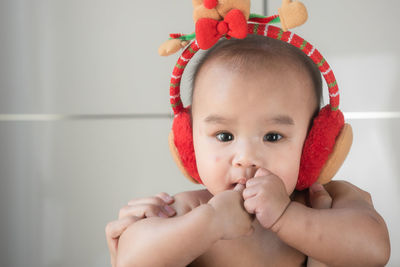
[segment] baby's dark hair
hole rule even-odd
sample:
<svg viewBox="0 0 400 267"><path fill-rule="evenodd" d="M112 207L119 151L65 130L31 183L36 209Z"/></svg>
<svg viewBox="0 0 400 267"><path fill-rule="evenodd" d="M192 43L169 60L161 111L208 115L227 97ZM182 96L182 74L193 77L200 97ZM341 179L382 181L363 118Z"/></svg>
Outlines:
<svg viewBox="0 0 400 267"><path fill-rule="evenodd" d="M290 64L291 68L296 68L305 70L310 76L314 86L314 91L318 106L318 111L322 101L322 83L321 74L315 63L299 49L282 41L263 36L255 35L250 35L243 39L223 39L206 52L194 68L191 81L192 81L190 98L190 102L193 103L193 95L197 77L203 67L207 62L215 60L221 61L234 70L240 70L242 73L247 71L251 72L261 68L267 66L272 68L277 65L282 66L282 62Z"/></svg>

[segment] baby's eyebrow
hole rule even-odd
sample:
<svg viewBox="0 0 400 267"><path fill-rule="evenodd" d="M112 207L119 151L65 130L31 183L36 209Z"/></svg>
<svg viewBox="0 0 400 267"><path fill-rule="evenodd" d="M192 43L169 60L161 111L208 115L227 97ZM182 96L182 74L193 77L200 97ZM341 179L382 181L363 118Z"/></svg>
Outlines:
<svg viewBox="0 0 400 267"><path fill-rule="evenodd" d="M290 125L295 125L294 121L290 116L286 115L277 115L270 118L267 118L265 121L270 124ZM216 114L211 114L204 119L204 122L214 124L227 124L233 121L232 119L229 119Z"/></svg>
<svg viewBox="0 0 400 267"><path fill-rule="evenodd" d="M204 119L204 122L208 123L217 124L226 124L232 121L231 119L226 118L219 115L213 114L212 114L208 116Z"/></svg>
<svg viewBox="0 0 400 267"><path fill-rule="evenodd" d="M289 125L293 125L295 124L293 119L289 116L287 115L278 115L271 118L266 119L267 123L278 124Z"/></svg>

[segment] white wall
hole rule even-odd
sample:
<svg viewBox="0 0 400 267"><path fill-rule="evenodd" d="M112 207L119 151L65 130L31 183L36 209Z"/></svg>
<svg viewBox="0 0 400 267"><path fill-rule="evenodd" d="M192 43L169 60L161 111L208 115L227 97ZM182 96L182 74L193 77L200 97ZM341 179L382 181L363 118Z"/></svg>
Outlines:
<svg viewBox="0 0 400 267"><path fill-rule="evenodd" d="M169 77L177 57L160 58L157 53L158 45L166 39L171 32L190 32L194 29L191 20L191 1L173 0L165 1L89 0L1 0L0 5L0 234L0 266L110 266L104 234L104 228L107 222L116 218L119 208L131 198L150 195L163 191L173 194L180 191L197 188L183 178L169 156L167 137L171 124L169 102ZM309 22L295 31L317 46L334 68L342 93L342 111L347 112L400 112L399 74L400 40L396 28L400 23L398 1L327 1L305 0L309 13ZM388 266L400 266L400 235L396 226L400 224L400 169L398 165L400 150L400 118L391 119L348 119L354 129L355 138L352 151L336 178L349 180L372 194L376 208L384 217L389 227L392 244L392 257ZM96 114L99 116L51 117L12 117L12 114ZM126 118L117 114L162 114L154 118ZM280 0L269 0L268 14L276 13ZM253 1L253 12L262 13L262 1Z"/></svg>

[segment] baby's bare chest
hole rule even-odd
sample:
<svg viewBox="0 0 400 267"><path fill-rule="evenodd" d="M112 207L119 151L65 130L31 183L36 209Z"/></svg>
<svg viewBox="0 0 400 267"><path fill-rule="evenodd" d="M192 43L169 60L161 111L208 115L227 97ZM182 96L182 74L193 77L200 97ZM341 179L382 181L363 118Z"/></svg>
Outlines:
<svg viewBox="0 0 400 267"><path fill-rule="evenodd" d="M277 266L303 266L306 259L305 255L283 243L275 234L268 232L259 233L256 231L252 236L234 240L222 240L218 242L205 253L190 264L190 267L207 266L207 267L222 266L228 266L232 267L239 266L252 266L256 267Z"/></svg>

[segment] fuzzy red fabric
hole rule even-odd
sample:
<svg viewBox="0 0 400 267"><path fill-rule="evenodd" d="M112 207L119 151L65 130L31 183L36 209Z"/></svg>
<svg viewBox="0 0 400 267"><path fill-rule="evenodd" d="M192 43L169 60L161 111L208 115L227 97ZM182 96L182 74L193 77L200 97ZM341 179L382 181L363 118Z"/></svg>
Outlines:
<svg viewBox="0 0 400 267"><path fill-rule="evenodd" d="M329 104L319 111L318 116L314 119L313 126L309 133L304 145L300 165L299 176L296 188L298 190L302 190L307 188L317 181L319 175L324 165L332 151L335 144L336 138L339 134L344 124L344 118L342 113L340 110L332 111Z"/></svg>
<svg viewBox="0 0 400 267"><path fill-rule="evenodd" d="M193 138L191 124L191 119L188 108L186 108L181 112L174 118L172 128L174 135L174 142L179 154L182 163L189 175L201 184L203 184L199 176L197 168L194 150L193 142Z"/></svg>
<svg viewBox="0 0 400 267"><path fill-rule="evenodd" d="M218 3L218 1L216 0L204 0L204 6L208 9L212 9L216 7Z"/></svg>
<svg viewBox="0 0 400 267"><path fill-rule="evenodd" d="M245 17L241 11L237 9L231 9L225 17L223 21L220 21L208 18L200 18L196 23L195 30L197 43L201 49L206 50L212 47L219 39L225 35L229 38L230 37L241 39L245 38L247 35L247 21Z"/></svg>

